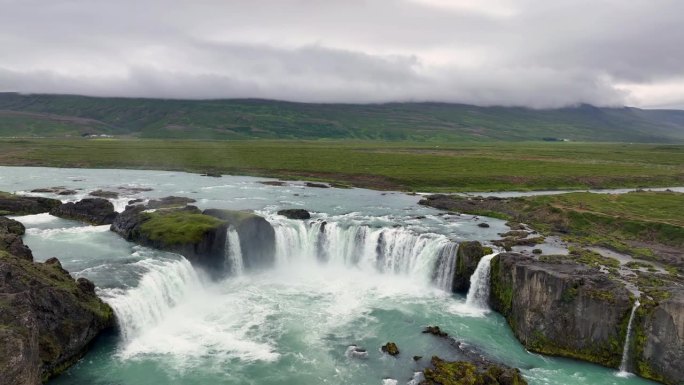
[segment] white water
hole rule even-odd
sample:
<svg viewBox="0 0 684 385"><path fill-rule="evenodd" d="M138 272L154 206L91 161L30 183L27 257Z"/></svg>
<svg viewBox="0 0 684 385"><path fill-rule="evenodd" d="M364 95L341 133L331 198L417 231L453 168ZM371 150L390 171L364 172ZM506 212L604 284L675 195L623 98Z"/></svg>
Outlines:
<svg viewBox="0 0 684 385"><path fill-rule="evenodd" d="M196 271L186 259L181 257L177 260L144 259L134 264L145 271L136 287L128 289L103 289L99 293L103 298L113 309L116 314L121 333L125 341L129 341L160 323L174 306L186 298L190 292L202 289L201 279Z"/></svg>
<svg viewBox="0 0 684 385"><path fill-rule="evenodd" d="M627 332L623 349L623 353L621 362L617 376L622 377L628 377L632 375L628 370L629 362L629 350L631 341L633 322L636 311L640 305L640 301L636 300L632 309L628 323Z"/></svg>
<svg viewBox="0 0 684 385"><path fill-rule="evenodd" d="M470 288L468 292L465 304L466 308L470 308L476 310L485 311L489 310L488 302L490 290L489 281L490 281L491 261L498 253L492 253L481 258L475 271L470 279Z"/></svg>
<svg viewBox="0 0 684 385"><path fill-rule="evenodd" d="M226 242L227 244L225 249L227 254L226 257L226 261L228 264L228 270L231 274L236 275L242 275L244 271L244 263L241 249L239 236L236 230L231 226L228 228Z"/></svg>
<svg viewBox="0 0 684 385"><path fill-rule="evenodd" d="M411 276L419 280L428 281L433 280L437 286L450 291L452 280L457 244L448 240L445 236L436 234L418 234L404 228L371 227L364 225L333 222L289 220L280 218L271 218L271 222L274 227L276 236L276 261L279 266L287 266L293 263L305 264L317 261L339 266L353 267L366 271L399 274Z"/></svg>

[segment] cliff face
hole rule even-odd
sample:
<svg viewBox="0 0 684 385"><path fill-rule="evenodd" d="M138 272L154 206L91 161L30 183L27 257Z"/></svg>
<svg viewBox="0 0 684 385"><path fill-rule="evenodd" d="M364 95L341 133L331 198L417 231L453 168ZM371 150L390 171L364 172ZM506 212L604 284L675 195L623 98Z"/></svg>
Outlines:
<svg viewBox="0 0 684 385"><path fill-rule="evenodd" d="M196 207L190 206L180 209L161 209L154 212L144 212L145 207L139 206L130 206L112 222L111 230L128 240L142 245L183 255L192 263L205 268L212 274L219 275L223 272L225 257L225 251L226 235L228 224L211 216L203 215Z"/></svg>
<svg viewBox="0 0 684 385"><path fill-rule="evenodd" d="M35 385L59 373L74 363L82 356L89 345L100 332L113 326L114 318L112 310L96 296L93 284L81 277L77 282L64 270L56 259L49 260L44 263L37 263L0 251L0 374L0 385Z"/></svg>
<svg viewBox="0 0 684 385"><path fill-rule="evenodd" d="M684 289L672 290L669 299L658 302L647 301L638 309L634 327L634 371L641 376L674 385L684 385Z"/></svg>
<svg viewBox="0 0 684 385"><path fill-rule="evenodd" d="M452 291L463 294L467 293L470 287L470 278L475 271L480 260L487 252L491 252L491 249L485 248L478 241L469 241L467 242L461 242L458 247L457 253L456 264L454 271L454 275Z"/></svg>
<svg viewBox="0 0 684 385"><path fill-rule="evenodd" d="M228 210L208 209L202 213L225 221L231 226L235 228L240 238L240 245L243 257L245 267L249 269L268 267L273 266L275 259L275 232L271 224L264 218L249 212Z"/></svg>
<svg viewBox="0 0 684 385"><path fill-rule="evenodd" d="M628 320L633 304L628 290L620 283L613 281L605 274L595 269L571 262L559 263L548 263L513 253L506 253L497 255L492 261L490 302L493 308L504 315L517 337L529 350L545 354L576 358L615 368L619 366L625 340Z"/></svg>

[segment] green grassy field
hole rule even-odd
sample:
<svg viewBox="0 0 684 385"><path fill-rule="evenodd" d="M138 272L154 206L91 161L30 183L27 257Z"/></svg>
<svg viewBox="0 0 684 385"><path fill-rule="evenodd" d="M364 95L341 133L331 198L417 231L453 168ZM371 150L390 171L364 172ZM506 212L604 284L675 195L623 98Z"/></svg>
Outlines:
<svg viewBox="0 0 684 385"><path fill-rule="evenodd" d="M416 142L348 141L204 141L136 140L96 140L2 139L0 143L0 164L67 167L161 169L279 177L285 179L321 180L378 189L445 192L637 187L684 185L684 145L556 143L466 143L430 144Z"/></svg>

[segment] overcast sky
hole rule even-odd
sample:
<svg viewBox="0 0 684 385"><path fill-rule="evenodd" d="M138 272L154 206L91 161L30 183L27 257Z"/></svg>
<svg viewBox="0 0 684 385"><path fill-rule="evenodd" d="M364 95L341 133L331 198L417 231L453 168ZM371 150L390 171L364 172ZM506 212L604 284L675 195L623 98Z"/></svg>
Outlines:
<svg viewBox="0 0 684 385"><path fill-rule="evenodd" d="M312 102L438 101L545 108L587 103L598 105L684 108L684 0L242 0L0 0L0 91L181 98L237 98L250 97Z"/></svg>

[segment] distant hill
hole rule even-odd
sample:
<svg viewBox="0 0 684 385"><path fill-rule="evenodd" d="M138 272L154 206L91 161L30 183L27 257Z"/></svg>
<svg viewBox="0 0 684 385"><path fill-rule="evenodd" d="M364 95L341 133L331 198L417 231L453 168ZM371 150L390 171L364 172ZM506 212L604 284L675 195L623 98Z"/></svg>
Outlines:
<svg viewBox="0 0 684 385"><path fill-rule="evenodd" d="M600 108L588 105L569 108L540 110L512 107L480 107L470 105L439 103L335 104L313 104L263 100L181 100L118 98L103 98L62 95L23 95L15 93L0 93L0 137L54 137L98 135L102 134L148 138L204 139L235 139L258 138L285 139L320 139L449 140L549 140L647 142L684 142L684 110L648 110L633 108Z"/></svg>

